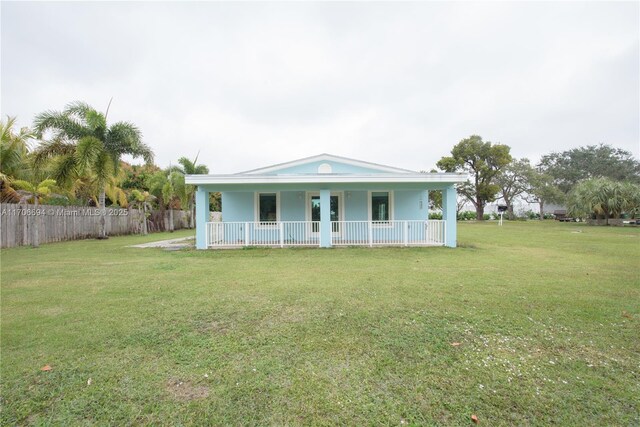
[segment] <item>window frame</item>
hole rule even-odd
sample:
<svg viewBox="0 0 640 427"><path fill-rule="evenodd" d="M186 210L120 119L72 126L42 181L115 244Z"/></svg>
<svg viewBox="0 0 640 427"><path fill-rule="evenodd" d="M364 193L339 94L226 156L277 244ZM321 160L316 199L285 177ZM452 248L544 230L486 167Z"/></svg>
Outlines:
<svg viewBox="0 0 640 427"><path fill-rule="evenodd" d="M280 191L263 191L261 192L254 192L254 217L256 225L256 228L270 228L277 227L280 221L281 210L280 201ZM260 195L265 195L267 194L275 194L276 198L276 221L260 221Z"/></svg>
<svg viewBox="0 0 640 427"><path fill-rule="evenodd" d="M393 227L394 215L395 206L394 205L394 190L369 190L368 193L368 220L372 223L373 227ZM372 201L373 193L377 193L382 192L388 193L389 197L389 219L386 221L373 221L372 216Z"/></svg>

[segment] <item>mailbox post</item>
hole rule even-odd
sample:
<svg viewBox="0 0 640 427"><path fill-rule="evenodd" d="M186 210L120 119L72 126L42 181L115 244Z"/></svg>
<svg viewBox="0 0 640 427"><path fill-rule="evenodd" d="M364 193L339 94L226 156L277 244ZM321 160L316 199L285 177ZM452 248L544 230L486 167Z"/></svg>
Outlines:
<svg viewBox="0 0 640 427"><path fill-rule="evenodd" d="M505 205L498 205L498 212L500 216L499 222L499 226L502 226L503 222L503 218L504 212L508 211L507 210L507 206Z"/></svg>

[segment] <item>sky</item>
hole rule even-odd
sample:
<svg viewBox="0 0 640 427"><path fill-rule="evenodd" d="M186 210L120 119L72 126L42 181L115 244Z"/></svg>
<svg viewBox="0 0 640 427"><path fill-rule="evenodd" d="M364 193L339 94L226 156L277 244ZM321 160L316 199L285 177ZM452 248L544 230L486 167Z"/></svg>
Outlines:
<svg viewBox="0 0 640 427"><path fill-rule="evenodd" d="M323 153L327 153L415 170L428 170L459 141L475 133L492 142L510 145L512 156L539 161L540 155L603 142L629 151L640 158L640 2L427 2L395 3L343 2L217 2L160 3L142 2L1 2L0 107L2 116L17 116L19 126L29 126L36 114L46 110L62 110L69 101L83 100L103 112L112 98L108 121L128 120L137 125L156 154L156 164L164 167L184 156L208 165L212 173L233 173Z"/></svg>

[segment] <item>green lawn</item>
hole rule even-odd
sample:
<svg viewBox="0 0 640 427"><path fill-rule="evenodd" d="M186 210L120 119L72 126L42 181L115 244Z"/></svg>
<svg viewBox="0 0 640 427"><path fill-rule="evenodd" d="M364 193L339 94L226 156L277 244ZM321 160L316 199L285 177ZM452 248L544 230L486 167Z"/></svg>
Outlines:
<svg viewBox="0 0 640 427"><path fill-rule="evenodd" d="M125 245L169 237L163 234L70 242L1 251L1 415L3 424L223 425L472 425L470 416L476 413L481 425L640 425L640 228L591 227L577 224L507 222L502 228L493 222L459 224L459 248L252 249L215 251L136 249ZM48 363L52 371L40 371Z"/></svg>

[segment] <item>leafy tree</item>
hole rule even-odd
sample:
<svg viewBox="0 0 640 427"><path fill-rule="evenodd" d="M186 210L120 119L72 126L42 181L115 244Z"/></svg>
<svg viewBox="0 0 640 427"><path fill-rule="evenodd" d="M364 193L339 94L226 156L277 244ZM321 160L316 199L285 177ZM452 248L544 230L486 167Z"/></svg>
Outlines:
<svg viewBox="0 0 640 427"><path fill-rule="evenodd" d="M486 203L495 200L500 188L495 182L497 175L511 162L510 147L500 144L493 144L489 141L485 142L477 135L473 135L468 138L462 140L451 150L451 156L443 157L437 164L438 168L447 172L466 172L471 176L471 180L458 186L458 192L472 202L475 207L478 220L482 220L484 215L484 207Z"/></svg>
<svg viewBox="0 0 640 427"><path fill-rule="evenodd" d="M546 203L563 203L565 199L565 195L555 184L552 176L539 169L531 168L527 181L527 187L525 200L530 203L538 203L539 205L540 220L544 220L544 207Z"/></svg>
<svg viewBox="0 0 640 427"><path fill-rule="evenodd" d="M528 159L524 158L518 160L516 158L504 168L501 173L496 176L496 183L499 187L499 198L503 199L507 208L507 214L510 219L514 219L513 204L514 200L528 191L529 187L529 177L532 175L533 169Z"/></svg>
<svg viewBox="0 0 640 427"><path fill-rule="evenodd" d="M52 137L50 141L42 144L36 151L36 160L41 161L52 158L55 162L54 177L59 183L69 183L79 177L91 177L99 190L99 205L102 211L100 238L106 238L106 202L105 188L110 178L114 177L119 170L121 157L125 155L142 158L149 163L153 161L153 154L150 148L142 142L141 133L135 125L129 122L117 122L109 126L107 122L108 108L106 113L99 112L84 102L72 102L62 112L46 111L35 117L34 126L39 138L46 132L52 132Z"/></svg>
<svg viewBox="0 0 640 427"><path fill-rule="evenodd" d="M160 171L159 167L153 164L135 165L131 165L125 162L121 162L121 169L123 173L123 176L120 182L120 187L126 190L135 189L149 190L146 186L146 181L151 174Z"/></svg>
<svg viewBox="0 0 640 427"><path fill-rule="evenodd" d="M558 153L554 152L542 157L540 165L547 173L553 177L557 186L566 194L580 181L600 177L605 177L613 180L640 183L640 162L634 159L630 152L604 144L576 148Z"/></svg>
<svg viewBox="0 0 640 427"><path fill-rule="evenodd" d="M26 193L26 201L33 200L35 209L37 210L40 198L47 196L51 193L51 189L56 186L56 181L51 179L46 179L39 182L35 182L35 183L23 180L14 180L12 185ZM33 234L32 241L32 247L39 247L39 233L37 215L33 215L33 225L32 230Z"/></svg>
<svg viewBox="0 0 640 427"><path fill-rule="evenodd" d="M580 217L594 215L598 218L604 218L607 225L609 218L619 218L623 212L637 212L640 208L640 186L634 183L617 181L607 178L595 178L578 183L568 197L568 208L570 213L575 216Z"/></svg>
<svg viewBox="0 0 640 427"><path fill-rule="evenodd" d="M14 202L18 202L20 198L19 194L15 190L12 185L12 181L16 179L26 178L29 173L29 165L27 157L29 153L29 148L30 141L34 136L32 131L25 127L16 132L14 128L15 124L16 118L7 116L6 121L0 121L0 201Z"/></svg>
<svg viewBox="0 0 640 427"><path fill-rule="evenodd" d="M164 190L168 180L168 175L167 171L159 170L148 176L145 180L145 187L148 188L148 192L153 196L157 203L160 210L163 211L170 201L169 199L165 199L166 192Z"/></svg>

